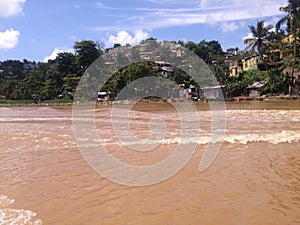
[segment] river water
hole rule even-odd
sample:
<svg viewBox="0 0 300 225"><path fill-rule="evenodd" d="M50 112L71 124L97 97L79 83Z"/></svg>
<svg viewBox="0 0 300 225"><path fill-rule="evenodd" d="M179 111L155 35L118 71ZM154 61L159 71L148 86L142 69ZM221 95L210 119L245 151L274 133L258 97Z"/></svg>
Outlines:
<svg viewBox="0 0 300 225"><path fill-rule="evenodd" d="M187 123L199 122L198 137L178 138L181 134L181 118L172 105L165 103L147 103L134 106L131 110L121 109L129 114L128 123L132 129L131 134L145 146L150 143L147 137L151 136L152 122L157 121L165 127L162 139L155 139L156 146L155 150L144 152L131 150L116 137L115 133L121 135L117 125L114 129L112 120L113 110L111 106L97 106L95 112L95 122L100 141L110 155L131 165L140 166L148 166L161 161L170 156L181 142L195 144L196 148L187 164L170 178L155 184L146 186L130 186L113 182L97 173L87 162L81 153L78 138L75 137L72 122L72 106L8 107L0 107L0 224L97 224L104 225L109 224L136 225L141 224L184 225L191 224L200 225L233 224L258 225L293 225L300 224L300 101L271 101L269 102L234 102L226 103L225 119L226 125L223 141L216 158L206 170L201 172L197 169L209 142L212 129L212 117L208 103L202 102L196 105L196 117L191 118ZM88 143L93 141L85 137L84 141Z"/></svg>

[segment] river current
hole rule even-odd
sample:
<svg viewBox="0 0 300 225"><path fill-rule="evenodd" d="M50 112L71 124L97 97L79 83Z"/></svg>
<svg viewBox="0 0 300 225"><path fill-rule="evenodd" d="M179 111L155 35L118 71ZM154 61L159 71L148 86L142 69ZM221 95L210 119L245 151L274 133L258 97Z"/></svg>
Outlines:
<svg viewBox="0 0 300 225"><path fill-rule="evenodd" d="M193 144L196 148L187 164L168 179L151 185L132 186L116 183L96 172L81 154L79 141L82 141L88 145L96 141L88 138L75 136L72 115L72 106L20 106L0 107L0 224L79 224L95 225L120 224L202 225L229 224L244 225L295 225L300 224L300 101L247 102L226 102L224 135L222 139L218 155L207 169L201 172L197 169L212 136L212 115L208 104L204 102L195 104L195 112L183 122L193 124L199 122L198 130L191 130L182 138L182 118L170 103L151 103L137 104L131 110L117 106L123 112L127 112L131 132L126 139L126 133L118 122L118 114L112 119L113 107L105 105L96 106L94 114L95 128L99 137L98 142L106 148L108 154L122 162L136 166L148 166L168 158L178 145ZM152 151L134 151L128 148L135 144L142 146L156 146ZM118 135L125 138L122 143ZM118 176L127 176L121 172Z"/></svg>

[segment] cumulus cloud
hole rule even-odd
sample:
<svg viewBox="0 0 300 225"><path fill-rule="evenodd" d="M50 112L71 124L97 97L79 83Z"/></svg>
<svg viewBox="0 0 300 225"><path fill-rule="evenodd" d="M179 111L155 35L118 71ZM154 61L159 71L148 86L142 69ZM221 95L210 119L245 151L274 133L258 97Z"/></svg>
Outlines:
<svg viewBox="0 0 300 225"><path fill-rule="evenodd" d="M8 17L17 15L21 13L22 13L23 9L23 4L27 1L25 0L0 0L0 16L3 17Z"/></svg>
<svg viewBox="0 0 300 225"><path fill-rule="evenodd" d="M226 32L230 32L240 29L238 28L244 27L245 23L243 22L238 23L234 22L222 22L221 25L221 29L224 33Z"/></svg>
<svg viewBox="0 0 300 225"><path fill-rule="evenodd" d="M59 53L68 52L72 52L72 53L74 52L73 49L63 48L55 48L50 55L45 57L44 60L44 62L48 62L48 60L54 60L57 56Z"/></svg>
<svg viewBox="0 0 300 225"><path fill-rule="evenodd" d="M225 32L233 31L238 29L240 27L234 22L223 22L221 26L222 31Z"/></svg>
<svg viewBox="0 0 300 225"><path fill-rule="evenodd" d="M3 32L0 32L0 50L6 50L14 48L18 43L19 41L20 32L16 30L12 29L8 29Z"/></svg>
<svg viewBox="0 0 300 225"><path fill-rule="evenodd" d="M141 30L136 30L133 35L123 30L121 31L119 31L116 36L114 35L110 35L106 43L107 46L111 46L116 43L118 43L122 45L128 44L132 45L136 45L140 43L140 41L147 39L149 36L148 32Z"/></svg>

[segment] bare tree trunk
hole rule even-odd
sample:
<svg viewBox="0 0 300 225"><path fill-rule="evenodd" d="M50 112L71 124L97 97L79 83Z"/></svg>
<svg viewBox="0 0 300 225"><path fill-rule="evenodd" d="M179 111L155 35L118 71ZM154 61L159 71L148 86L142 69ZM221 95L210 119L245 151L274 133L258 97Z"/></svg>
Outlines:
<svg viewBox="0 0 300 225"><path fill-rule="evenodd" d="M297 46L297 35L296 30L295 28L293 33L294 37L293 50L293 58L292 69L291 73L292 77L292 88L294 84L294 80L295 76L294 78L295 68L296 62Z"/></svg>

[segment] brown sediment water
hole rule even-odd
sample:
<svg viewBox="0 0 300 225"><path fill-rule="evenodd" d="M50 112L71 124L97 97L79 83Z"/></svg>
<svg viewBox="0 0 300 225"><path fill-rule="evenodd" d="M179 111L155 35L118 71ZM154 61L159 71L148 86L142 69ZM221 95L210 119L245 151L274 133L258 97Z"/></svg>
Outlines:
<svg viewBox="0 0 300 225"><path fill-rule="evenodd" d="M273 102L234 102L226 103L226 124L225 135L218 156L208 169L202 172L198 170L199 163L208 144L212 121L209 105L204 103L195 104L199 123L199 136L183 140L179 138L181 130L178 113L173 106L167 103L147 103L134 106L128 113L130 126L133 135L147 145L147 141L157 144L157 148L148 152L133 151L119 143L112 125L112 106L97 106L95 112L95 121L100 141L110 154L120 161L137 166L145 166L154 164L168 157L180 142L192 142L197 146L189 162L172 177L162 182L148 186L135 187L118 184L103 177L93 170L85 160L81 153L73 131L72 120L72 106L25 107L0 107L0 224L117 224L171 224L179 225L196 224L229 224L265 225L300 224L300 101L275 101ZM160 119L165 127L164 138L153 141L147 139L151 134L151 123L152 119ZM193 123L195 118L191 118L189 122Z"/></svg>

